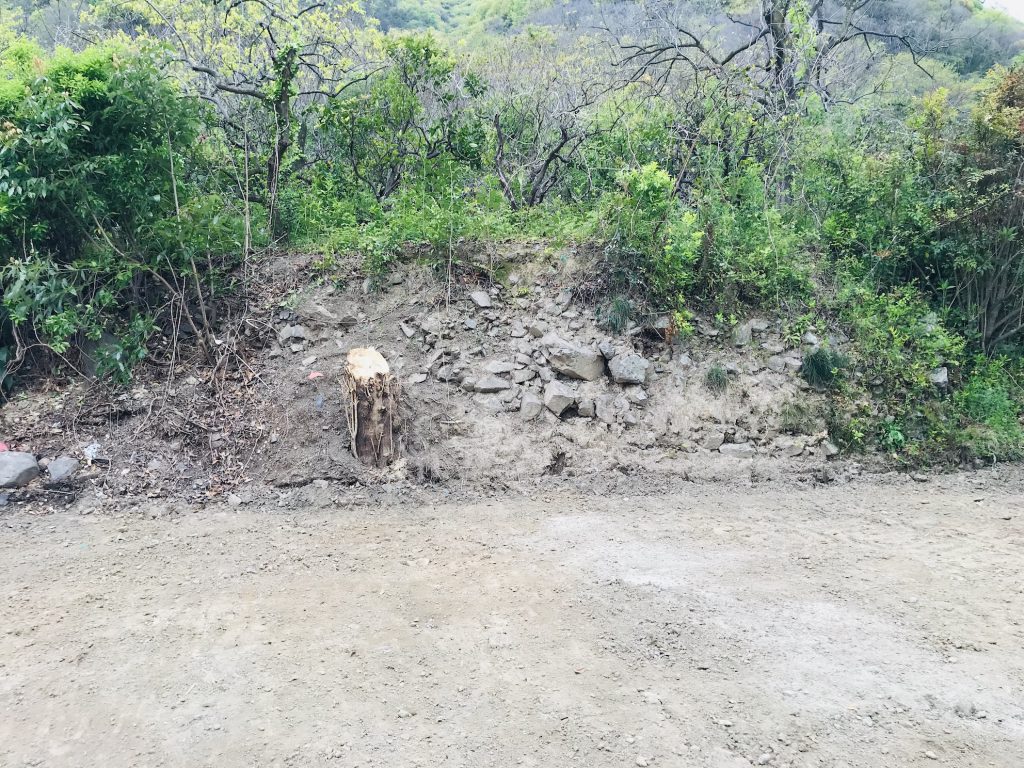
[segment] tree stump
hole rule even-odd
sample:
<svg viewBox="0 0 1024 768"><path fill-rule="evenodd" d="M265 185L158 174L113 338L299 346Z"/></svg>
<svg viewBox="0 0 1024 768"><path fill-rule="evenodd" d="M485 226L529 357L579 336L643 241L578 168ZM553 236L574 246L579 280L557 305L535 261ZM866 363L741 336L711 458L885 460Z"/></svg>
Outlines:
<svg viewBox="0 0 1024 768"><path fill-rule="evenodd" d="M399 456L397 434L399 430L399 386L383 356L374 348L355 348L348 353L346 370L343 379L346 386L348 398L347 418L351 439L352 454L363 463L377 467L387 466Z"/></svg>

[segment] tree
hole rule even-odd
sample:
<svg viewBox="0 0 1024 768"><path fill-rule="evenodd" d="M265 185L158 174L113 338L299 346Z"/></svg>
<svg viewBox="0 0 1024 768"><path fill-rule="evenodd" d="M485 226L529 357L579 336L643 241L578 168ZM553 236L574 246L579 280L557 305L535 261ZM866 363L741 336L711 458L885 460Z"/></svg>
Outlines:
<svg viewBox="0 0 1024 768"><path fill-rule="evenodd" d="M805 94L815 94L828 104L836 98L834 86L837 76L849 65L856 49L872 58L899 50L909 51L917 64L926 47L909 32L897 32L871 25L868 0L759 0L758 4L736 13L724 7L694 21L688 6L664 0L650 0L640 3L643 20L638 33L612 32L622 52L621 64L628 69L633 79L647 78L664 84L678 68L732 82L737 87L748 89L754 99L770 112L791 111Z"/></svg>
<svg viewBox="0 0 1024 768"><path fill-rule="evenodd" d="M493 167L504 196L514 210L538 205L556 187L576 160L582 147L594 129L594 109L600 98L611 90L602 61L594 56L585 39L574 39L572 45L550 34L531 32L511 39L488 57L486 77L494 139Z"/></svg>
<svg viewBox="0 0 1024 768"><path fill-rule="evenodd" d="M446 156L478 165L484 143L484 129L473 108L474 102L484 93L480 78L462 68L455 57L442 48L430 34L404 36L387 40L384 45L385 63L360 92L335 102L325 110L325 127L329 136L329 148L345 162L357 182L370 190L379 202L393 194L412 165Z"/></svg>
<svg viewBox="0 0 1024 768"><path fill-rule="evenodd" d="M356 2L321 2L317 0L132 0L126 2L110 0L97 7L97 17L108 27L130 25L132 35L168 43L176 53L176 62L193 76L187 80L200 96L214 105L230 138L248 152L256 128L263 133L262 152L265 156L265 199L274 235L280 235L276 208L282 171L295 140L295 129L311 106L337 97L367 77L367 62L375 40L374 30L366 25ZM256 114L256 127L246 117L252 109Z"/></svg>

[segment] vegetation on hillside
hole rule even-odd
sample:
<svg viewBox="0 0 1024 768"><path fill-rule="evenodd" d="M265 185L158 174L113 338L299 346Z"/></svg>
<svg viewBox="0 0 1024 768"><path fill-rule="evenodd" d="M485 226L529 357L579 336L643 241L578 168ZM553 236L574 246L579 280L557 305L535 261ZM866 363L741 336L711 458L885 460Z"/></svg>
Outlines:
<svg viewBox="0 0 1024 768"><path fill-rule="evenodd" d="M1020 420L1024 298L1023 258L1024 66L1017 61L1024 29L1003 15L975 6L906 0L882 5L776 0L738 6L676 2L375 2L95 0L73 15L60 5L0 6L0 359L5 387L23 363L78 365L84 350L123 382L169 328L184 329L207 356L217 343L211 307L232 294L240 261L286 247L316 250L326 279L343 254L359 254L371 279L384 274L414 244L440 264L461 240L535 238L588 244L600 256L591 282L610 329L668 314L685 333L696 311L725 325L756 306L781 314L793 340L841 329L851 337L848 354L824 348L807 364L807 381L832 392L832 436L850 451L878 447L908 460L1015 458L1024 450Z"/></svg>

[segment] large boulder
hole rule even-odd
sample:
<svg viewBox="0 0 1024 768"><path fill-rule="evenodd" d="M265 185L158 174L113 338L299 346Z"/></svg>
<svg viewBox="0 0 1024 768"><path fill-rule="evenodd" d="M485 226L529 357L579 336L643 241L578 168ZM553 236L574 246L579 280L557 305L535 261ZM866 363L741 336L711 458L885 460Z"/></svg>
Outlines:
<svg viewBox="0 0 1024 768"><path fill-rule="evenodd" d="M557 416L561 416L566 410L575 404L577 397L577 393L572 388L565 384L557 381L552 381L545 386L544 393L544 405Z"/></svg>
<svg viewBox="0 0 1024 768"><path fill-rule="evenodd" d="M556 371L568 377L592 382L604 376L605 362L603 355L594 347L581 345L567 340L552 332L545 335L541 341L550 364Z"/></svg>
<svg viewBox="0 0 1024 768"><path fill-rule="evenodd" d="M608 366L612 377L615 382L621 384L642 384L646 383L651 367L651 363L641 355L631 352L617 355L610 360Z"/></svg>
<svg viewBox="0 0 1024 768"><path fill-rule="evenodd" d="M40 474L40 469L34 456L30 453L10 451L0 452L0 488L15 488L27 485Z"/></svg>

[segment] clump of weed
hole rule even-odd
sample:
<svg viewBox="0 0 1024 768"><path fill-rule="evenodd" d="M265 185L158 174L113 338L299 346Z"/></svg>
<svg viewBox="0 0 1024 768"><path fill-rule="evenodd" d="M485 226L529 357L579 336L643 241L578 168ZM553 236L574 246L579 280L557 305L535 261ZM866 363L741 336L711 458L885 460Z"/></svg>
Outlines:
<svg viewBox="0 0 1024 768"><path fill-rule="evenodd" d="M728 372L721 365L714 365L706 372L704 380L705 386L712 392L716 394L722 394L728 389Z"/></svg>
<svg viewBox="0 0 1024 768"><path fill-rule="evenodd" d="M812 405L800 400L793 400L783 405L780 410L779 423L780 430L786 433L797 435L813 435L817 430L819 419L817 409Z"/></svg>
<svg viewBox="0 0 1024 768"><path fill-rule="evenodd" d="M634 309L632 302L625 296L619 295L611 298L603 309L601 323L607 329L615 333L621 333L626 330L633 315Z"/></svg>
<svg viewBox="0 0 1024 768"><path fill-rule="evenodd" d="M845 377L845 372L849 365L849 359L843 354L825 347L821 347L812 351L804 356L801 373L804 379L812 386L819 389L825 389L833 387L840 383Z"/></svg>

